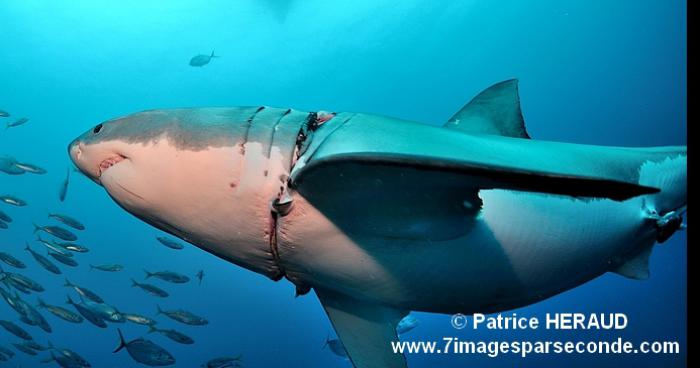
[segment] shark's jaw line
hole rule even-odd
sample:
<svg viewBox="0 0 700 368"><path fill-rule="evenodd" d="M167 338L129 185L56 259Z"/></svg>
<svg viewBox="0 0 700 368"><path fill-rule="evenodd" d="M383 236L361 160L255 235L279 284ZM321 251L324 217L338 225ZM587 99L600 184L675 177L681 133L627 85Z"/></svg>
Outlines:
<svg viewBox="0 0 700 368"><path fill-rule="evenodd" d="M148 202L144 197L137 194L131 190L130 190L115 180L114 183L121 188L121 189L137 198L145 202Z"/></svg>

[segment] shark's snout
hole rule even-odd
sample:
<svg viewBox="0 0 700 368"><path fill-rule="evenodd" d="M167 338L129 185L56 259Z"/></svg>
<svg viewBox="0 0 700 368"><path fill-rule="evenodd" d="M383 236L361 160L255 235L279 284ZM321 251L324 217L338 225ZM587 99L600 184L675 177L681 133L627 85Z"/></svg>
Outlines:
<svg viewBox="0 0 700 368"><path fill-rule="evenodd" d="M101 175L100 163L95 161L96 159L100 160L94 154L90 155L88 151L87 146L84 141L79 138L68 144L68 153L70 158L76 167L85 175L100 185L100 173Z"/></svg>
<svg viewBox="0 0 700 368"><path fill-rule="evenodd" d="M77 139L73 141L68 145L68 154L71 160L76 167L83 173L92 179L92 175L86 169L85 164L81 162L84 148L84 144L81 140Z"/></svg>
<svg viewBox="0 0 700 368"><path fill-rule="evenodd" d="M79 159L82 153L81 145L82 143L78 140L77 139L73 141L68 145L68 152L69 156L73 162L73 163L77 165Z"/></svg>

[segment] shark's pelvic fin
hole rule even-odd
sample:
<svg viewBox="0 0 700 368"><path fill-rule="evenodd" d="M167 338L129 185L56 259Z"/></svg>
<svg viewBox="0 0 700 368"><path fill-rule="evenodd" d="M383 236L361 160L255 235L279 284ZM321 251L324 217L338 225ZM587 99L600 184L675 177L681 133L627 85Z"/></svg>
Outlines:
<svg viewBox="0 0 700 368"><path fill-rule="evenodd" d="M520 106L517 79L511 79L493 85L480 93L448 120L444 127L457 130L467 133L486 134L493 134L519 138L531 138L526 130Z"/></svg>
<svg viewBox="0 0 700 368"><path fill-rule="evenodd" d="M653 249L653 245L644 248L641 252L634 257L630 259L613 271L618 274L631 279L640 280L644 280L648 279L650 274L649 267L649 258Z"/></svg>
<svg viewBox="0 0 700 368"><path fill-rule="evenodd" d="M316 288L316 292L339 338L346 350L351 361L355 368L406 368L405 357L401 354L392 352L391 341L399 341L396 331L396 326L401 319L408 314L408 311L399 310L386 306L358 300L335 292Z"/></svg>

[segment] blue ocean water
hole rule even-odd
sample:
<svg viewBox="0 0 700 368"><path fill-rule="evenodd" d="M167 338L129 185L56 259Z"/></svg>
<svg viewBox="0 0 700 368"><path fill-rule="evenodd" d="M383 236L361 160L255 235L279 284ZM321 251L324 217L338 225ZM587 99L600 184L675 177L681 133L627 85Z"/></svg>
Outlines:
<svg viewBox="0 0 700 368"><path fill-rule="evenodd" d="M540 139L603 145L650 146L686 144L686 1L477 1L362 0L350 2L310 0L184 1L53 1L2 1L0 12L0 105L14 117L29 117L28 124L0 132L0 152L46 168L48 175L0 176L0 191L26 199L30 205L22 208L0 207L15 219L8 230L0 230L0 251L12 253L29 265L25 273L46 287L40 298L54 304L63 304L69 289L62 287L64 279L42 270L23 248L26 240L38 251L43 247L34 241L32 222L48 224L48 212L68 213L82 220L88 228L79 238L92 252L76 256L82 267L61 269L70 280L96 291L121 310L155 316L157 302L166 309L185 308L208 318L208 327L184 327L158 317L163 326L180 329L197 341L193 346L179 345L158 335L148 336L177 356L177 367L195 367L215 356L242 354L245 367L350 367L350 363L321 348L332 328L313 293L295 299L293 286L285 281L275 283L190 246L179 252L161 246L154 237L163 234L122 211L100 188L82 176L73 174L67 200L61 204L57 194L69 163L65 148L74 137L103 120L150 108L210 106L265 105L314 110L370 112L434 124L441 124L474 95L494 82L519 77L523 112L531 136ZM407 335L412 340L438 340L447 335L465 339L592 339L667 340L680 341L680 355L535 355L522 359L516 356L408 355L410 367L619 367L678 367L686 363L686 235L681 232L653 251L650 280L638 282L609 273L566 293L516 311L520 315L544 316L548 312L620 312L629 315L629 328L615 332L490 331L454 330L447 315L415 313L421 324ZM51 335L22 324L40 342L71 348L89 360L93 367L136 367L125 351L111 354L118 342L115 324L103 330L85 323L74 326L45 314L54 329ZM143 270L172 269L192 276L202 268L206 273L203 284L164 285L172 295L161 301L131 287L130 278L143 279ZM6 366L37 367L46 353L34 358L19 352ZM188 66L191 56L212 52L222 56L201 69ZM88 270L88 263L122 263L126 270L111 274ZM145 326L119 324L127 340L146 335ZM0 318L17 321L14 310L0 302ZM0 329L0 344L7 346L18 339Z"/></svg>

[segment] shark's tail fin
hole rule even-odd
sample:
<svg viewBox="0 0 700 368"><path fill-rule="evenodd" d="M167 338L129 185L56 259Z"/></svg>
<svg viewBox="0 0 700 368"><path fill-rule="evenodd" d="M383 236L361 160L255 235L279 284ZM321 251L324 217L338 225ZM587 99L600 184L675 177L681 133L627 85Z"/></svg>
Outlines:
<svg viewBox="0 0 700 368"><path fill-rule="evenodd" d="M210 57L211 58L216 58L220 57L219 55L215 55L215 50L212 50Z"/></svg>

